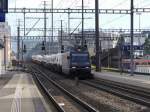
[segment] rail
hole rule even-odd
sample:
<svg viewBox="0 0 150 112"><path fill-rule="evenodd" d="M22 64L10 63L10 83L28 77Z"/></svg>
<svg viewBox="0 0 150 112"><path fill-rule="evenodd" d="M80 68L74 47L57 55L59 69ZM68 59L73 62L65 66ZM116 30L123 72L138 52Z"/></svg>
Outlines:
<svg viewBox="0 0 150 112"><path fill-rule="evenodd" d="M37 80L39 85L40 85L42 89L50 99L56 108L59 112L65 112L63 108L59 105L52 95L51 95L47 89L43 84L41 81L32 67L30 67L31 72L30 70L30 72L34 75L36 80Z"/></svg>
<svg viewBox="0 0 150 112"><path fill-rule="evenodd" d="M96 80L94 80L82 81L81 83L91 86L98 89L103 90L110 93L118 96L123 98L134 102L142 105L150 107L150 90L143 88L135 86L127 85L125 85L125 84L112 81L108 80L100 79Z"/></svg>
<svg viewBox="0 0 150 112"><path fill-rule="evenodd" d="M89 112L99 112L97 110L88 104L77 97L72 94L68 91L66 90L54 81L51 79L43 72L41 70L34 67L34 70L39 71L37 72L41 72L39 73L43 75L41 76L44 76L48 81L49 79L49 83L50 82L55 86L61 90L63 92L69 97L77 103L79 104Z"/></svg>

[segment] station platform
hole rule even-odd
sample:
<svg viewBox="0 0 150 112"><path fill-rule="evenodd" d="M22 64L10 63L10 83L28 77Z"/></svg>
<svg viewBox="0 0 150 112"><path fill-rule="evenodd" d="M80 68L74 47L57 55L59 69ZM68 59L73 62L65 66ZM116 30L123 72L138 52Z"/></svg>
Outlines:
<svg viewBox="0 0 150 112"><path fill-rule="evenodd" d="M13 71L11 72L6 72L6 74L1 75L0 78L0 112L53 112L53 107L50 107L47 102L41 94L33 80L31 75L30 74L17 71Z"/></svg>
<svg viewBox="0 0 150 112"><path fill-rule="evenodd" d="M93 74L95 78L99 78L113 81L122 83L135 86L146 88L150 89L150 76L146 75L138 75L134 74L132 77L131 74L123 73L121 74L117 72L110 72L106 71L98 72L92 71Z"/></svg>

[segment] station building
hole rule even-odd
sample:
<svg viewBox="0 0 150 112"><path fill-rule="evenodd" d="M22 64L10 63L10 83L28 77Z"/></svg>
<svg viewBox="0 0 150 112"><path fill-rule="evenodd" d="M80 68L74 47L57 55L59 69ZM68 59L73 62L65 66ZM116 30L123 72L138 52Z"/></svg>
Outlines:
<svg viewBox="0 0 150 112"><path fill-rule="evenodd" d="M101 42L102 50L107 50L113 48L115 48L118 42L120 35L119 33L106 32L102 32L102 30L99 35L100 35L100 39L99 41ZM61 43L65 46L69 46L76 45L76 44L81 45L82 32L72 34L69 38L68 33L64 32L63 31L62 38L63 42ZM87 46L91 56L94 56L95 54L95 31L90 31L91 30L87 31L84 31L84 34L85 42ZM59 36L58 41L60 44L61 40L61 32L58 32L58 38Z"/></svg>
<svg viewBox="0 0 150 112"><path fill-rule="evenodd" d="M0 50L0 65L2 65L2 68L6 62L6 65L7 67L11 65L11 31L10 27L7 22L0 22L0 40L2 44L3 42L3 46L4 48Z"/></svg>
<svg viewBox="0 0 150 112"><path fill-rule="evenodd" d="M148 38L148 37L147 33L146 33L140 32L142 33L134 33L134 36L133 41L134 39L133 45L136 46L143 46L145 42L146 38ZM124 33L120 34L124 37L124 42L125 40L124 45L126 46L130 46L131 40L131 38L130 33ZM141 57L144 55L144 51L143 48L139 49L135 49L134 47L134 53L133 51L134 57L134 58ZM128 52L130 52L130 48L129 47ZM129 57L126 58L130 58L130 56L131 55L128 55Z"/></svg>

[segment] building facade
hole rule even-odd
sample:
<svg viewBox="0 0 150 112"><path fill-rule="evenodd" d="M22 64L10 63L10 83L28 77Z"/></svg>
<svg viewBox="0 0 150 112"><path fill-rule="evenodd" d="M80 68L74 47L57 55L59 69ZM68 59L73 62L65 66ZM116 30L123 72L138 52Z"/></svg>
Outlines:
<svg viewBox="0 0 150 112"><path fill-rule="evenodd" d="M6 64L7 68L11 63L11 37L10 39L11 35L11 31L10 27L7 22L0 22L0 39L4 46L3 50L2 48L0 54L1 55L0 58L0 62L2 66L4 66L6 62Z"/></svg>
<svg viewBox="0 0 150 112"><path fill-rule="evenodd" d="M119 33L107 32L100 32L99 36L100 38L99 40L101 44L102 48L102 50L107 50L113 48L115 48L118 42L118 40L120 36L120 34ZM58 35L58 41L60 44L62 39L62 43L65 47L66 46L81 45L82 35L82 33L81 32L77 33L75 33L70 36L67 33L63 32L62 34L62 38L61 36L61 32L59 32ZM91 56L94 56L95 54L95 31L84 31L83 37L84 35L84 41L86 42L84 42L87 46Z"/></svg>
<svg viewBox="0 0 150 112"><path fill-rule="evenodd" d="M133 44L133 46L137 47L135 46L139 47L137 46L141 47L140 46L142 47L144 45L145 41L148 37L147 33L139 32L141 33L134 33ZM121 34L124 38L124 46L129 46L131 45L131 38L130 33L123 33ZM143 48L139 49L135 49L134 47L134 53L133 51L134 57L135 58L142 57L144 55L144 51ZM129 47L128 52L130 52L130 47ZM130 57L131 56L127 57L130 58Z"/></svg>

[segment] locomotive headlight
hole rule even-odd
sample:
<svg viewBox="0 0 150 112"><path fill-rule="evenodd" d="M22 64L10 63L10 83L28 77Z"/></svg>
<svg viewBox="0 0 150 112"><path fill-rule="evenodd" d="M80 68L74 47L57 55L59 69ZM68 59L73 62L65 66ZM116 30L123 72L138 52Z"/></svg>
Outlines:
<svg viewBox="0 0 150 112"><path fill-rule="evenodd" d="M77 67L72 67L74 69Z"/></svg>
<svg viewBox="0 0 150 112"><path fill-rule="evenodd" d="M85 67L88 69L90 67Z"/></svg>

